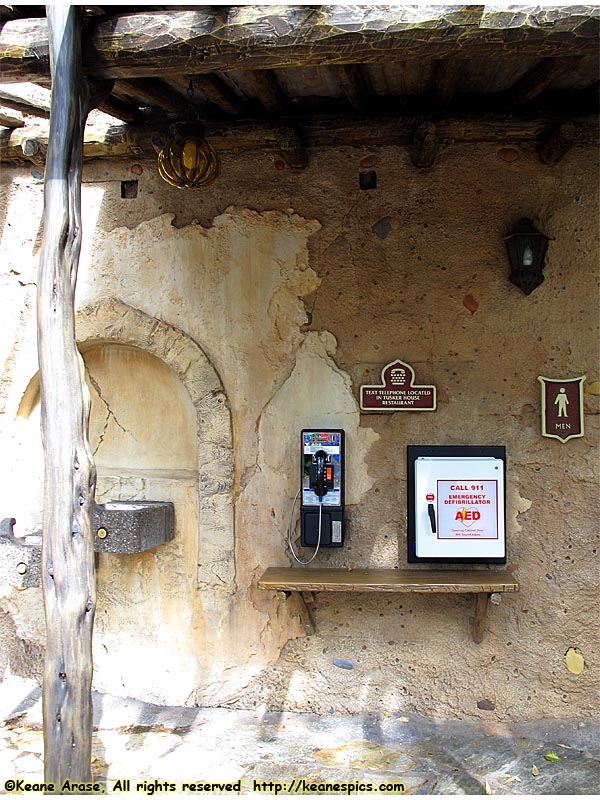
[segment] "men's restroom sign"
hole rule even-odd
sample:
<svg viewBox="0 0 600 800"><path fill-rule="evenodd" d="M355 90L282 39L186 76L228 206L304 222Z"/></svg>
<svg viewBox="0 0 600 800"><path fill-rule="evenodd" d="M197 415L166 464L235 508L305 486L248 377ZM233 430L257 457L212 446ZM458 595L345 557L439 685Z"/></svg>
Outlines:
<svg viewBox="0 0 600 800"><path fill-rule="evenodd" d="M566 380L554 379L538 376L541 386L541 428L542 436L550 438L556 438L564 443L572 438L582 437L584 433L583 404L583 385L586 375L580 377Z"/></svg>
<svg viewBox="0 0 600 800"><path fill-rule="evenodd" d="M381 385L364 385L360 387L360 408L364 411L434 411L436 407L436 386L414 385L415 375L413 368L404 362L397 360L386 365L381 372Z"/></svg>

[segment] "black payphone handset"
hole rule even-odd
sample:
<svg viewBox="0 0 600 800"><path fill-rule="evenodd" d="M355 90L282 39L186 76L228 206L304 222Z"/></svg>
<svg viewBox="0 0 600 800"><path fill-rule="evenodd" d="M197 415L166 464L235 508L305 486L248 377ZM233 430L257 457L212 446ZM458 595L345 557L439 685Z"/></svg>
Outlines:
<svg viewBox="0 0 600 800"><path fill-rule="evenodd" d="M342 547L344 540L344 492L345 488L344 467L344 431L339 429L301 430L301 485L293 505L288 530L288 543L293 556L298 563L307 564L312 562L321 547ZM292 542L292 527L295 502L301 494L301 546L306 547L315 547L315 551L309 560L303 562L295 553Z"/></svg>
<svg viewBox="0 0 600 800"><path fill-rule="evenodd" d="M322 500L329 490L334 488L334 466L330 456L323 450L319 450L314 454L312 462L309 469L309 487L314 491L315 495Z"/></svg>

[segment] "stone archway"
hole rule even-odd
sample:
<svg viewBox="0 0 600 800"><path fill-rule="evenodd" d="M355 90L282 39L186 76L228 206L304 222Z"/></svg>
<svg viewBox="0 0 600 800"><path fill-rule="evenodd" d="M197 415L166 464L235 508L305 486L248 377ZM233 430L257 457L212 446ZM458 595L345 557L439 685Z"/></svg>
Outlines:
<svg viewBox="0 0 600 800"><path fill-rule="evenodd" d="M78 309L76 325L78 345L82 351L105 342L137 347L157 357L173 370L186 388L196 412L197 436L199 503L199 547L203 556L197 570L198 588L215 590L225 600L235 590L232 428L230 411L220 378L203 350L184 332L163 321L154 318L114 298L108 298ZM217 597L212 596L211 611L219 613Z"/></svg>

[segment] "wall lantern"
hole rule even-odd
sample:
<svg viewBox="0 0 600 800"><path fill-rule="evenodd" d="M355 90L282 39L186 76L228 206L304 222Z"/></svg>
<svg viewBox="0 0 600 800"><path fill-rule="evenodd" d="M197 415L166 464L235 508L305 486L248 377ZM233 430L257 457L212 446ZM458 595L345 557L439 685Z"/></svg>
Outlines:
<svg viewBox="0 0 600 800"><path fill-rule="evenodd" d="M170 126L171 136L169 140L158 154L158 173L170 185L179 188L201 188L209 186L217 177L220 171L220 159L211 145L206 141L204 127L198 122L179 122Z"/></svg>
<svg viewBox="0 0 600 800"><path fill-rule="evenodd" d="M549 237L537 230L530 219L524 217L517 224L513 232L505 237L505 241L510 265L510 281L528 295L544 281L543 268Z"/></svg>

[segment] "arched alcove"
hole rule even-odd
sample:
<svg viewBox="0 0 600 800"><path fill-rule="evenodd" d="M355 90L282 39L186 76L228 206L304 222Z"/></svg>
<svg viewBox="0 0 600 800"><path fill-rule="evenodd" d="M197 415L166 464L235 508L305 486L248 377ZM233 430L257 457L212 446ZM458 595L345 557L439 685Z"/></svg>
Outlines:
<svg viewBox="0 0 600 800"><path fill-rule="evenodd" d="M197 459L195 409L182 383L171 369L155 356L137 347L108 342L86 347L83 352L87 381L91 399L89 440L99 475L187 474L191 477L197 476Z"/></svg>
<svg viewBox="0 0 600 800"><path fill-rule="evenodd" d="M235 574L232 487L233 477L231 419L221 381L202 349L181 331L110 298L79 311L77 318L78 344L86 365L86 378L91 397L90 440L98 473L97 502L112 500L170 500L175 506L175 539L152 550L132 555L99 554L97 566L98 602L94 642L95 687L100 690L174 704L193 702L199 688L216 678L206 658L217 655L229 638L229 623ZM22 463L17 465L16 484L28 487L15 514L22 524L21 533L42 525L43 457L39 427L39 383L35 375L23 395L18 416ZM24 473L34 480L21 480Z"/></svg>
<svg viewBox="0 0 600 800"><path fill-rule="evenodd" d="M112 692L135 684L147 694L159 700L173 670L179 672L178 689L184 689L183 702L197 687L198 665L193 663L193 633L202 629L202 607L196 586L196 565L202 557L198 535L198 475L195 407L177 374L160 359L139 347L106 341L82 346L91 401L89 438L97 469L97 500L169 500L175 507L175 531L173 540L143 553L122 555L107 553L97 554L97 604L94 637L95 686Z"/></svg>
<svg viewBox="0 0 600 800"><path fill-rule="evenodd" d="M199 559L197 577L199 587L205 586L230 595L234 590L235 569L234 560L233 469L232 430L230 413L220 378L203 350L185 333L163 321L151 317L113 298L109 298L78 310L76 323L77 337L84 358L87 351L109 342L136 347L158 358L177 375L188 394L195 413L198 486L198 529Z"/></svg>

